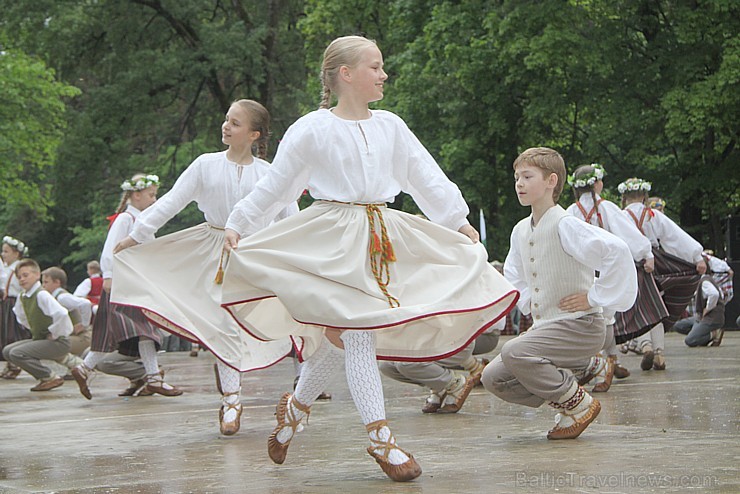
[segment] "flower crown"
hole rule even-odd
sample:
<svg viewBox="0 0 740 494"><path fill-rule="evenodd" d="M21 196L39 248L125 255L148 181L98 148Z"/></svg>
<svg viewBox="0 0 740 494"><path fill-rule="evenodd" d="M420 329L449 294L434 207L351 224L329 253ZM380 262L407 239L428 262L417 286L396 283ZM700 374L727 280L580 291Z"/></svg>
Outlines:
<svg viewBox="0 0 740 494"><path fill-rule="evenodd" d="M595 163L589 165L594 169L588 173L583 174L576 178L575 173L568 176L568 183L571 187L578 188L583 188L594 185L599 180L603 180L603 177L607 174L603 166Z"/></svg>
<svg viewBox="0 0 740 494"><path fill-rule="evenodd" d="M124 191L129 191L133 192L136 191L140 191L154 185L159 186L160 183L158 175L148 175L135 179L128 179L123 182L120 187Z"/></svg>
<svg viewBox="0 0 740 494"><path fill-rule="evenodd" d="M666 202L665 200L661 198L656 198L658 199L651 200L649 204L651 208L657 208L661 207L665 208L666 206Z"/></svg>
<svg viewBox="0 0 740 494"><path fill-rule="evenodd" d="M21 241L10 236L4 236L2 242L3 244L7 244L19 252L23 254L23 256L28 256L29 251L26 245Z"/></svg>
<svg viewBox="0 0 740 494"><path fill-rule="evenodd" d="M621 195L627 192L642 191L651 191L652 183L639 178L629 178L623 182L618 185L618 190Z"/></svg>

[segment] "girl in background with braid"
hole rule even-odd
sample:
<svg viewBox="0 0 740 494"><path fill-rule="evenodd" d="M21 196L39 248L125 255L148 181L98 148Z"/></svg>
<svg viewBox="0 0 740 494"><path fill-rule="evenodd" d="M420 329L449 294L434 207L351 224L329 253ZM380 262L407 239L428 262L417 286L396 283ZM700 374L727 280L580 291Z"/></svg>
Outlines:
<svg viewBox="0 0 740 494"><path fill-rule="evenodd" d="M234 205L251 191L270 166L266 160L270 118L267 110L259 102L244 99L234 102L229 108L221 125L221 140L228 150L201 155L183 172L170 190L140 216L129 235L116 246L116 286L112 296L115 303L142 308L149 319L167 331L203 345L219 359L215 365L218 389L222 394L222 405L219 411L220 432L225 435L233 435L240 429L241 410L241 373L270 366L290 353L292 346L289 338L275 342L259 341L243 331L221 307L221 288L219 272L222 268L222 253L226 220ZM143 243L194 200L205 215L205 223ZM279 215L280 219L298 212L297 203L292 202Z"/></svg>
<svg viewBox="0 0 740 494"><path fill-rule="evenodd" d="M692 300L701 278L707 270L707 265L702 256L703 246L663 213L648 206L648 196L653 184L636 177L628 179L618 185L624 215L635 224L641 233L650 241L655 261L654 276L668 314L662 322L636 340L642 354L641 369L646 371L651 369L665 370L666 366L664 338L665 331L670 331L675 323L681 318L687 306Z"/></svg>
<svg viewBox="0 0 740 494"><path fill-rule="evenodd" d="M620 342L624 341L645 332L658 323L667 315L651 273L654 268L654 261L649 240L643 236L633 223L625 217L618 206L600 196L604 186L603 179L606 173L602 165L596 164L579 166L568 179L568 183L573 189L576 202L567 208L568 213L586 222L599 227L615 235L625 241L629 248L638 271L638 297L633 307L643 309L642 313L648 316L629 326L629 335L621 334L624 328L620 326ZM593 378L598 377L592 392L606 392L611 385L613 377L624 378L629 376L629 371L619 365L617 342L615 338L615 313L610 310L604 310L607 334L606 340L599 359L606 359L592 368L599 370L604 364L604 372L600 375L588 374L581 379L581 385ZM658 310L646 310L642 302L658 301ZM643 298L648 294L652 295L647 299ZM643 299L639 298L642 292Z"/></svg>
<svg viewBox="0 0 740 494"><path fill-rule="evenodd" d="M108 218L111 222L101 256L100 264L103 272L103 289L94 322L90 349L83 362L71 371L82 395L89 400L93 397L89 387L89 380L96 367L109 353L117 351L120 343L127 341L133 344L131 351L139 354L146 370L146 380L143 391L147 394L156 393L167 396L176 396L182 394L181 390L166 383L160 373L157 356L157 348L162 342L162 333L150 323L139 309L112 305L110 292L113 286L114 264L113 250L116 244L130 233L142 212L155 203L160 179L155 175L138 174L120 184L123 194L115 215ZM144 284L145 280L140 279L138 284Z"/></svg>
<svg viewBox="0 0 740 494"><path fill-rule="evenodd" d="M226 223L226 249L233 249L224 279L223 304L246 331L265 341L291 336L305 364L293 394L285 393L277 405L277 425L268 440L268 454L275 463L284 463L291 440L316 399L344 361L348 386L371 441L367 451L393 481L407 481L419 476L422 470L412 455L399 447L386 421L383 391L376 358L415 361L439 359L456 353L508 312L519 295L487 261L487 255L467 217L469 210L460 192L402 120L389 111L369 110L368 104L382 99L386 78L382 54L374 42L363 37L349 36L336 39L325 49L321 73L323 96L320 109L303 116L289 128L280 144L271 169L248 196L238 203ZM294 216L262 229L285 205L295 202L306 188L317 201ZM430 221L386 207L402 190L410 194ZM330 109L331 95L337 95L337 105Z"/></svg>

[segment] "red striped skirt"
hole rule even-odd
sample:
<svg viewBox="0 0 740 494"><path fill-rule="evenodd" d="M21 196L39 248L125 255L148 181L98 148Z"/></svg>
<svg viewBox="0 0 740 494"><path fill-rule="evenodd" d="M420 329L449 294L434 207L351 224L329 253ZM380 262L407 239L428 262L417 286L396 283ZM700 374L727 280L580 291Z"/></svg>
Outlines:
<svg viewBox="0 0 740 494"><path fill-rule="evenodd" d="M154 341L158 349L162 344L162 334L143 314L139 308L111 304L109 300L111 295L103 290L92 330L91 350L101 352L113 352L119 350L119 344L127 340L135 339L131 343L137 342L139 337L145 337Z"/></svg>
<svg viewBox="0 0 740 494"><path fill-rule="evenodd" d="M31 338L30 332L19 323L12 309L16 302L16 297L7 297L0 306L0 350L9 344L22 340ZM0 361L4 360L0 351Z"/></svg>
<svg viewBox="0 0 740 494"><path fill-rule="evenodd" d="M637 268L638 294L634 305L628 311L615 313L614 331L616 343L620 344L642 335L649 331L668 316L668 311L664 303L657 285L652 273L647 273L643 267L643 263L638 263Z"/></svg>
<svg viewBox="0 0 740 494"><path fill-rule="evenodd" d="M655 268L654 275L656 283L662 294L663 300L668 311L668 317L663 321L664 331L669 331L677 321L683 317L687 307L692 301L699 284L701 277L697 271L695 265L667 253L661 249L653 248L653 252L655 259Z"/></svg>

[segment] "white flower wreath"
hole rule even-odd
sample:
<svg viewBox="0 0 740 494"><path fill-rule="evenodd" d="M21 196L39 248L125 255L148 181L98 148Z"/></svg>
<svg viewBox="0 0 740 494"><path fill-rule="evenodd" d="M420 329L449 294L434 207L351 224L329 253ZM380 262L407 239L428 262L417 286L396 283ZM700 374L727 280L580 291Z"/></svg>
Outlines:
<svg viewBox="0 0 740 494"><path fill-rule="evenodd" d="M575 173L568 176L568 183L571 187L578 188L583 188L589 186L593 186L598 180L602 180L606 174L606 172L603 166L595 163L590 165L593 169L592 171L577 178L575 177Z"/></svg>
<svg viewBox="0 0 740 494"><path fill-rule="evenodd" d="M144 177L140 177L135 180L131 179L128 179L123 182L120 187L124 191L129 191L133 192L142 190L154 185L159 186L160 184L158 175L147 175Z"/></svg>
<svg viewBox="0 0 740 494"><path fill-rule="evenodd" d="M2 242L3 244L7 244L12 247L19 252L23 254L23 256L28 256L29 251L26 245L21 241L11 236L4 236Z"/></svg>
<svg viewBox="0 0 740 494"><path fill-rule="evenodd" d="M642 191L649 192L652 187L652 183L639 178L629 178L623 182L618 185L618 191L621 195L627 192Z"/></svg>

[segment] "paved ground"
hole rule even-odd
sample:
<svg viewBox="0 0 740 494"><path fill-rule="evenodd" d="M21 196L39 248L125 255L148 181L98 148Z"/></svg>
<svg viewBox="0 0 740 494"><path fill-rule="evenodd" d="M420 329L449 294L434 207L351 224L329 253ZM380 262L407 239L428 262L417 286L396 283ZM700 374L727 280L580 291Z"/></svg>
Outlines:
<svg viewBox="0 0 740 494"><path fill-rule="evenodd" d="M335 399L315 404L308 427L294 440L284 466L274 465L266 455L266 439L274 425L273 411L277 398L293 384L293 366L289 359L270 369L246 375L243 382L246 408L241 432L231 438L219 437L217 422L218 398L212 372L212 357L206 353L192 359L187 353L159 354L169 381L185 388L183 397L119 398L115 394L127 385L122 378L100 375L93 381L93 401L82 399L73 381L47 393L29 393L35 381L25 372L15 381L0 381L0 493L238 493L247 492L278 494L347 492L356 493L621 492L740 492L740 381L740 332L731 332L719 348L686 348L680 335L667 334L667 371L640 371L638 356L621 357L633 374L600 397L604 409L595 423L577 440L552 442L544 438L554 416L550 408L532 409L510 405L477 387L461 412L455 415L424 415L419 411L425 395L420 388L384 380L388 416L400 444L416 455L425 472L414 483L396 484L386 478L365 451L367 440L342 376L338 376L330 389Z"/></svg>

